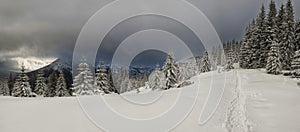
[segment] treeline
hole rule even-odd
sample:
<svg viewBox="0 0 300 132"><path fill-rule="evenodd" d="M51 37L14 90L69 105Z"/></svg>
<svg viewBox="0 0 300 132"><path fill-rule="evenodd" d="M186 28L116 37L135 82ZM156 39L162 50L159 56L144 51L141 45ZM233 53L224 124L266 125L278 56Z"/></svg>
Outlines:
<svg viewBox="0 0 300 132"><path fill-rule="evenodd" d="M98 65L95 70L95 76L94 76L88 63L83 58L77 67L77 73L73 79L73 83L71 87L67 86L64 72L61 70L58 75L54 70L49 77L45 77L42 70L39 70L36 76L35 85L33 88L29 82L29 78L25 72L25 66L23 65L20 72L14 81L5 80L0 82L0 95L19 97L35 97L39 96L46 97L60 97L80 95L101 95L115 93L120 94L128 91L135 90L139 92L139 87L150 88L153 90L159 89L166 90L172 88L177 88L192 84L192 82L186 81L191 77L201 73L211 71L212 67L207 52L205 52L202 57L191 58L184 62L176 62L172 53L169 53L163 66L157 66L155 70L150 75L146 73L136 76L130 76L129 71L124 68L108 68L103 62Z"/></svg>
<svg viewBox="0 0 300 132"><path fill-rule="evenodd" d="M267 73L272 74L280 74L284 71L295 71L300 63L297 61L299 57L296 53L300 48L299 44L300 38L300 22L295 20L293 6L291 0L288 0L285 5L281 5L278 12L277 11L275 1L271 0L268 13L266 13L264 5L262 5L259 15L247 26L245 35L244 35L241 46L239 59L240 67L245 69L249 69L266 68Z"/></svg>

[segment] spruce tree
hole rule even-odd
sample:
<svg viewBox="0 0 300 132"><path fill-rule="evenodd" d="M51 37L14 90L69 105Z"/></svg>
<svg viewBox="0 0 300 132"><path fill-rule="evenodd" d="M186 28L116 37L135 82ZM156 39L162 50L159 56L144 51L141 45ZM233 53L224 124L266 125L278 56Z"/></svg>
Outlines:
<svg viewBox="0 0 300 132"><path fill-rule="evenodd" d="M109 91L110 87L110 81L107 74L107 69L105 67L104 63L99 63L101 64L97 67L95 80L95 84L99 91L99 93L103 93L107 94L111 92Z"/></svg>
<svg viewBox="0 0 300 132"><path fill-rule="evenodd" d="M46 92L47 88L48 89L46 84L45 81L44 77L43 77L44 75L42 71L40 70L39 70L37 75L37 79L35 84L36 84L34 91L38 96L45 96Z"/></svg>
<svg viewBox="0 0 300 132"><path fill-rule="evenodd" d="M163 89L166 87L162 84L164 84L164 80L165 80L164 74L161 72L159 66L157 65L155 70L150 74L148 84L150 89L154 90L159 89Z"/></svg>
<svg viewBox="0 0 300 132"><path fill-rule="evenodd" d="M48 82L46 91L45 95L48 97L53 97L57 94L55 93L56 91L56 87L57 77L57 73L56 75L55 71L53 71L48 78Z"/></svg>
<svg viewBox="0 0 300 132"><path fill-rule="evenodd" d="M78 73L74 78L73 83L73 89L76 95L94 95L97 90L97 88L92 84L94 84L93 81L94 79L88 64L87 64L85 59L84 58L80 64L79 64L77 69Z"/></svg>
<svg viewBox="0 0 300 132"><path fill-rule="evenodd" d="M202 57L201 62L201 66L200 71L201 73L206 72L212 71L211 70L211 66L209 58L208 53L206 50L204 54Z"/></svg>
<svg viewBox="0 0 300 132"><path fill-rule="evenodd" d="M165 76L166 80L165 89L169 89L175 87L176 85L177 82L178 84L179 70L178 65L176 63L172 53L169 53L166 59L164 66L163 66L162 70Z"/></svg>
<svg viewBox="0 0 300 132"><path fill-rule="evenodd" d="M244 35L241 46L239 60L239 64L241 68L248 69L249 67L249 63L250 61L249 56L250 52L249 54L250 49L249 40L251 36L251 26L249 26L251 25L247 26L245 35Z"/></svg>
<svg viewBox="0 0 300 132"><path fill-rule="evenodd" d="M266 36L266 40L264 52L265 50L268 54L268 56L266 58L268 59L267 62L268 63L269 63L270 53L272 51L270 51L271 46L275 46L275 48L277 43L278 44L277 35L278 29L276 21L277 19L276 15L277 13L276 9L276 5L274 1L272 0L271 1L269 7L269 11L267 19L267 23ZM267 64L265 64L267 65L269 64ZM279 48L278 46L277 47ZM267 69L267 66L266 67Z"/></svg>
<svg viewBox="0 0 300 132"><path fill-rule="evenodd" d="M248 52L248 67L246 68L250 69L257 68L258 64L258 60L255 51L256 53L257 47L253 45L256 45L257 41L256 42L257 36L257 29L256 22L253 18L251 25L251 28L248 40L247 39L249 48L247 52Z"/></svg>
<svg viewBox="0 0 300 132"><path fill-rule="evenodd" d="M286 49L282 56L283 60L283 69L286 70L291 70L291 62L294 55L296 49L295 42L294 25L295 25L294 20L294 14L293 7L291 1L292 0L288 0L286 6L286 10L285 15L284 24L287 24L283 27L285 28L283 33L282 34L284 35L283 39L284 37L283 43L285 44L281 45L287 48Z"/></svg>
<svg viewBox="0 0 300 132"><path fill-rule="evenodd" d="M267 44L266 39L267 41L267 29L266 14L264 5L262 5L261 10L258 17L256 21L257 31L257 42L259 46L257 46L258 50L256 53L258 60L258 64L257 68L264 68L266 64L266 59L268 55Z"/></svg>
<svg viewBox="0 0 300 132"><path fill-rule="evenodd" d="M55 96L61 97L65 96L69 96L69 91L68 93L66 82L64 77L64 73L61 71L60 70L59 76L57 80L56 87L54 88L56 88L55 92Z"/></svg>
<svg viewBox="0 0 300 132"><path fill-rule="evenodd" d="M10 72L8 83L9 85L9 95L12 95L12 92L14 81L12 74L12 72Z"/></svg>
<svg viewBox="0 0 300 132"><path fill-rule="evenodd" d="M296 78L300 78L300 50L299 50L295 52L295 55L293 59L292 64L293 73L292 77Z"/></svg>
<svg viewBox="0 0 300 132"><path fill-rule="evenodd" d="M3 83L2 88L3 86L2 90L3 88L3 95L5 96L9 96L10 94L9 84L7 80L4 80Z"/></svg>
<svg viewBox="0 0 300 132"><path fill-rule="evenodd" d="M282 4L279 11L277 18L277 28L278 26L277 36L280 49L279 48L280 53L282 66L285 67L287 64L288 63L286 59L288 59L287 56L288 52L287 54L288 47L287 49L288 46L286 40L287 42L286 32L286 30L285 32L287 26L286 19L286 15L284 5Z"/></svg>
<svg viewBox="0 0 300 132"><path fill-rule="evenodd" d="M277 43L276 38L272 43L268 56L267 61L266 69L267 73L271 74L275 74L276 75L281 73L282 66L281 66L279 46L278 41ZM274 34L275 36L275 33Z"/></svg>
<svg viewBox="0 0 300 132"><path fill-rule="evenodd" d="M28 81L29 81L29 79L27 75L25 73L25 67L26 66L22 65L21 73L18 76L15 83L14 82L13 92L12 90L12 95L16 97L35 97L36 95L37 94L33 93L30 85Z"/></svg>
<svg viewBox="0 0 300 132"><path fill-rule="evenodd" d="M300 50L300 22L299 19L295 25L295 47L297 51Z"/></svg>
<svg viewBox="0 0 300 132"><path fill-rule="evenodd" d="M226 63L225 69L230 70L230 69L234 69L233 65L234 63L234 55L233 50L229 50L226 56L227 57L226 61L227 59L227 65Z"/></svg>

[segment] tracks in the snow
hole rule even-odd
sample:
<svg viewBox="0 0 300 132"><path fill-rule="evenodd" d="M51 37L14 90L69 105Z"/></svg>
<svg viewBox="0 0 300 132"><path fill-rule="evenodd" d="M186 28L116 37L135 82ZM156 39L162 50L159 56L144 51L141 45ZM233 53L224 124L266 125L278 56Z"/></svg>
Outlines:
<svg viewBox="0 0 300 132"><path fill-rule="evenodd" d="M226 128L228 132L251 132L251 125L248 120L246 112L246 104L245 106L246 100L246 95L241 92L242 88L242 79L239 73L235 69L234 73L236 80L236 85L233 90L233 98L230 103L230 105L227 111L227 117L225 123Z"/></svg>

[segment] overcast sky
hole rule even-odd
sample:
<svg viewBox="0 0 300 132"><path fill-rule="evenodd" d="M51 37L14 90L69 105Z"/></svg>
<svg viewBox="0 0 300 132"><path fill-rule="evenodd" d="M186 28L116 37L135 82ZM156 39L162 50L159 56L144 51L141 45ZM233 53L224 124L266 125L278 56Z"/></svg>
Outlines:
<svg viewBox="0 0 300 132"><path fill-rule="evenodd" d="M41 64L43 60L51 62L53 58L67 58L71 57L75 42L82 28L89 18L98 10L113 0L0 0L0 70L6 69L10 70L16 67L16 58L30 58ZM250 20L256 16L262 3L268 4L269 0L188 0L205 13L215 27L220 37L223 42L234 39L240 40L243 34L245 26L249 23ZM294 0L293 2L296 18L300 18L300 0ZM287 0L277 0L277 8L281 2L285 2Z"/></svg>

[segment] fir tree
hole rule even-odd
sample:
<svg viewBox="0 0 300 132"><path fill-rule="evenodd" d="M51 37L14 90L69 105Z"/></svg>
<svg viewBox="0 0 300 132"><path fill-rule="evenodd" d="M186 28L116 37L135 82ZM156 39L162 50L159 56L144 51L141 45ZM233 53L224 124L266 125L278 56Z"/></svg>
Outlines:
<svg viewBox="0 0 300 132"><path fill-rule="evenodd" d="M287 26L286 19L286 15L284 5L282 4L279 11L277 18L277 28L278 26L277 36L279 44L280 50L279 48L281 58L280 62L281 61L283 67L287 65L287 60L284 59L287 59L287 55L288 53L287 54L288 50L287 42L286 31L285 31Z"/></svg>
<svg viewBox="0 0 300 132"><path fill-rule="evenodd" d="M165 78L164 73L161 72L159 66L160 65L157 65L155 70L150 74L148 84L150 89L154 90L159 89L165 89L165 88L164 84L163 86Z"/></svg>
<svg viewBox="0 0 300 132"><path fill-rule="evenodd" d="M300 50L299 50L295 52L295 55L292 62L292 69L294 70L293 75L294 78L300 78Z"/></svg>
<svg viewBox="0 0 300 132"><path fill-rule="evenodd" d="M280 60L279 45L277 41L276 42L276 38L272 43L271 48L268 55L269 56L267 60L267 63L266 67L267 73L271 74L275 74L276 75L281 73L281 64Z"/></svg>
<svg viewBox="0 0 300 132"><path fill-rule="evenodd" d="M80 64L79 64L77 69L78 73L74 78L73 83L73 90L74 90L76 95L94 95L97 90L98 89L93 86L93 76L91 72L88 64L87 64L85 59L84 58Z"/></svg>
<svg viewBox="0 0 300 132"><path fill-rule="evenodd" d="M12 95L13 86L14 84L14 80L12 74L12 72L10 72L8 83L9 85L9 95Z"/></svg>
<svg viewBox="0 0 300 132"><path fill-rule="evenodd" d="M45 95L48 97L53 97L57 94L55 93L56 91L56 87L57 77L57 73L56 75L55 71L53 71L48 78L48 83Z"/></svg>
<svg viewBox="0 0 300 132"><path fill-rule="evenodd" d="M37 76L36 85L34 91L37 95L41 96L45 96L46 90L48 89L46 84L45 81L44 77L42 76L44 75L42 71L40 70L39 69Z"/></svg>
<svg viewBox="0 0 300 132"><path fill-rule="evenodd" d="M3 83L3 82L0 78L0 95L3 95L4 94Z"/></svg>
<svg viewBox="0 0 300 132"><path fill-rule="evenodd" d="M204 54L202 57L201 61L201 65L200 72L203 72L201 73L206 72L212 71L211 70L211 66L210 61L208 56L208 52L206 50Z"/></svg>
<svg viewBox="0 0 300 132"><path fill-rule="evenodd" d="M268 58L267 62L268 63L270 56L270 52L271 52L270 50L271 46L275 46L276 48L276 43L278 43L277 37L278 37L276 33L278 32L278 28L276 22L277 18L276 16L277 12L276 9L276 5L274 1L272 0L271 1L269 7L269 11L267 21L266 38L265 48L264 52L265 51L268 53L267 60ZM269 64L265 64L267 65Z"/></svg>
<svg viewBox="0 0 300 132"><path fill-rule="evenodd" d="M295 42L294 25L295 25L294 20L294 16L293 7L291 1L292 0L288 0L286 5L286 9L284 23L285 24L287 25L283 27L286 29L282 29L285 31L282 33L284 36L284 41L283 39L284 44L282 46L286 47L286 49L282 56L283 60L283 69L288 70L292 69L291 68L291 62L294 55L296 49Z"/></svg>
<svg viewBox="0 0 300 132"><path fill-rule="evenodd" d="M165 89L169 89L175 87L178 82L179 73L179 69L178 66L175 61L172 53L169 53L167 57L164 65L162 69L163 73L164 73L166 80L166 82Z"/></svg>
<svg viewBox="0 0 300 132"><path fill-rule="evenodd" d="M248 69L250 67L249 64L250 60L249 57L250 51L249 53L250 49L249 40L251 36L251 27L250 25L246 28L246 32L242 41L242 43L240 51L239 64L241 68Z"/></svg>
<svg viewBox="0 0 300 132"><path fill-rule="evenodd" d="M7 80L4 80L3 83L3 95L5 96L9 96L10 94L9 84Z"/></svg>
<svg viewBox="0 0 300 132"><path fill-rule="evenodd" d="M101 63L98 67L96 71L96 76L95 83L97 84L95 84L99 91L99 93L103 93L107 94L111 92L109 91L110 87L110 81L108 77L106 68L105 67L104 63Z"/></svg>
<svg viewBox="0 0 300 132"><path fill-rule="evenodd" d="M58 77L56 85L55 96L61 97L65 96L69 96L69 92L68 92L66 83L63 72L61 70L59 76L60 77Z"/></svg>
<svg viewBox="0 0 300 132"><path fill-rule="evenodd" d="M300 50L300 22L299 19L295 26L295 46L296 50Z"/></svg>
<svg viewBox="0 0 300 132"><path fill-rule="evenodd" d="M12 95L16 97L35 97L36 95L36 94L32 92L31 87L28 81L29 81L29 79L27 75L25 73L25 67L26 66L22 65L21 73L18 76L15 83L14 82L13 92L12 90Z"/></svg>
<svg viewBox="0 0 300 132"><path fill-rule="evenodd" d="M265 9L264 5L262 5L261 10L258 17L256 21L257 31L257 41L256 41L259 46L256 47L259 48L257 52L255 52L258 58L258 63L257 68L261 68L265 67L266 63L266 59L268 55L267 42L266 43L267 37L267 27L266 16Z"/></svg>
<svg viewBox="0 0 300 132"><path fill-rule="evenodd" d="M227 54L227 60L226 58L227 62L226 67L225 67L227 70L234 69L233 65L234 63L234 54L232 50L229 50Z"/></svg>

